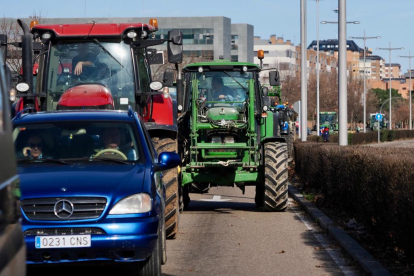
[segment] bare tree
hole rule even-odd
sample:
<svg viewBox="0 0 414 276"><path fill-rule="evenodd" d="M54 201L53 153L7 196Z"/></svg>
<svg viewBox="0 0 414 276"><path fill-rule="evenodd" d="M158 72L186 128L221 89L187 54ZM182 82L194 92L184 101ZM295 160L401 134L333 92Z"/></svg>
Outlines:
<svg viewBox="0 0 414 276"><path fill-rule="evenodd" d="M21 41L21 35L23 34L22 30L18 24L16 19L9 18L3 17L0 21L0 33L6 34L8 39L8 43L15 43ZM21 66L21 50L12 45L8 45L7 65L9 66L10 70L17 74L20 74ZM36 20L39 24L44 22L44 16L42 16L41 12L37 13L35 12L28 18L31 20Z"/></svg>

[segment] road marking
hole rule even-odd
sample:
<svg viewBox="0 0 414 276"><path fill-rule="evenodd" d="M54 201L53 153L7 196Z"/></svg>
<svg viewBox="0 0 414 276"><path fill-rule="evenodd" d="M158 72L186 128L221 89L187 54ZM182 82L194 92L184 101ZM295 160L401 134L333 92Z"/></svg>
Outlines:
<svg viewBox="0 0 414 276"><path fill-rule="evenodd" d="M221 199L221 196L214 195L212 199L200 199L201 201L216 202L222 202L229 201L232 199Z"/></svg>
<svg viewBox="0 0 414 276"><path fill-rule="evenodd" d="M347 276L355 276L357 275L350 266L345 263L344 258L346 258L342 255L341 249L331 249L330 246L333 243L328 242L324 236L324 234L320 234L316 232L316 230L312 225L312 223L310 219L306 216L299 213L295 210L294 211L295 213L312 233L314 236L319 242L326 250L326 251L331 257L338 266L341 271Z"/></svg>

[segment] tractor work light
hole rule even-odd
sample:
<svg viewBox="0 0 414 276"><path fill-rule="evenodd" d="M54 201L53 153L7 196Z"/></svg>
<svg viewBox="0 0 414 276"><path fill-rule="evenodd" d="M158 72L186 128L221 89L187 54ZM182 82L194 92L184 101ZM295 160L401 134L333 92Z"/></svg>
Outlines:
<svg viewBox="0 0 414 276"><path fill-rule="evenodd" d="M127 37L132 39L136 37L137 37L137 33L135 31L131 31L127 33Z"/></svg>
<svg viewBox="0 0 414 276"><path fill-rule="evenodd" d="M243 72L247 72L247 68L248 70L247 66L243 66L242 68Z"/></svg>
<svg viewBox="0 0 414 276"><path fill-rule="evenodd" d="M29 85L26 83L23 82L16 85L16 87L17 91L22 92L27 92L29 89Z"/></svg>
<svg viewBox="0 0 414 276"><path fill-rule="evenodd" d="M150 25L156 29L154 30L158 30L158 23L157 19L152 18L152 19L149 20L149 25Z"/></svg>
<svg viewBox="0 0 414 276"><path fill-rule="evenodd" d="M263 106L263 110L265 113L268 109L268 107L267 106Z"/></svg>
<svg viewBox="0 0 414 276"><path fill-rule="evenodd" d="M198 68L198 72L201 73L203 72L203 67L201 66L199 67Z"/></svg>
<svg viewBox="0 0 414 276"><path fill-rule="evenodd" d="M52 37L51 33L47 32L43 34L42 35L42 40L46 40L45 41L50 39Z"/></svg>
<svg viewBox="0 0 414 276"><path fill-rule="evenodd" d="M264 58L264 51L263 50L259 50L257 54L258 59L260 59L260 60Z"/></svg>

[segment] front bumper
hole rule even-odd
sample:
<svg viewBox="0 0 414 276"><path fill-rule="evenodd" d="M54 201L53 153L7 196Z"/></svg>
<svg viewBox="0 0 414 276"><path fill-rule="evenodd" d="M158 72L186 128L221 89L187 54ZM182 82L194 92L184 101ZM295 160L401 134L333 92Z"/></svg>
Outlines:
<svg viewBox="0 0 414 276"><path fill-rule="evenodd" d="M23 222L23 231L26 235L25 238L27 250L27 264L61 263L66 262L99 261L115 261L126 262L141 261L147 259L152 253L155 247L158 236L159 217L154 217L144 218L107 219L100 223L79 223L57 224L27 223ZM92 228L104 230L97 234L91 234L91 247L75 248L51 248L39 249L35 248L35 240L37 229L41 229L42 232L49 232L49 235L56 235L52 232L60 233L62 229L72 229L75 233L79 228L86 229Z"/></svg>

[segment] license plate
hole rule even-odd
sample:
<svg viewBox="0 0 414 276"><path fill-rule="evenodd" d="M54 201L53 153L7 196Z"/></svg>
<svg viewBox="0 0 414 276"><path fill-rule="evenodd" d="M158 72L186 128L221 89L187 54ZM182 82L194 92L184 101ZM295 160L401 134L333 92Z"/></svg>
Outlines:
<svg viewBox="0 0 414 276"><path fill-rule="evenodd" d="M37 249L46 248L66 248L87 247L91 247L91 235L64 235L60 236L36 236L35 239L35 246Z"/></svg>

